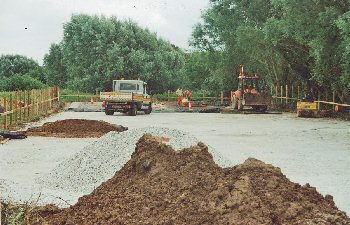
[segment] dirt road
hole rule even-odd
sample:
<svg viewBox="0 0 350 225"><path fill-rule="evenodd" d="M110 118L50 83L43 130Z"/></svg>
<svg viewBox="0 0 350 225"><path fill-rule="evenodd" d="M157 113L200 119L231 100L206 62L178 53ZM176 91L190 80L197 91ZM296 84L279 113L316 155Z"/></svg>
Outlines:
<svg viewBox="0 0 350 225"><path fill-rule="evenodd" d="M50 122L61 119L74 119L72 118L103 120L115 124L126 126L130 129L148 126L156 126L173 128L183 130L191 133L201 140L219 151L235 164L241 163L249 157L253 157L281 168L283 173L293 181L302 184L309 183L317 188L320 193L333 195L336 205L350 215L350 201L348 193L350 192L350 122L322 119L308 119L296 118L295 114L271 115L248 115L214 114L155 113L150 115L139 115L135 117L130 117L120 114L113 116L107 116L102 113L88 113L64 112L40 122ZM26 140L12 141L0 147L0 179L8 183L17 183L19 189L29 187L35 177L52 169L61 160L75 153L95 139L72 139L71 142L55 138L46 138L30 137Z"/></svg>

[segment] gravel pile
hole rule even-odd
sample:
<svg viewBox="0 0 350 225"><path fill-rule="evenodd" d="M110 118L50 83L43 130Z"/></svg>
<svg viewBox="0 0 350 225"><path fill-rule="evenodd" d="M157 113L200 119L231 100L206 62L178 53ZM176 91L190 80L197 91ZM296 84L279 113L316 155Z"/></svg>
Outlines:
<svg viewBox="0 0 350 225"><path fill-rule="evenodd" d="M163 137L170 138L169 143L176 151L196 145L199 141L197 138L190 134L179 130L155 127L147 127L143 128L130 130L121 133L111 132L105 135L90 145L86 147L69 159L61 163L47 175L37 180L40 185L52 189L63 189L67 191L78 192L82 194L88 194L102 183L113 177L115 173L121 169L131 158L131 156L135 149L137 141L146 133ZM213 148L209 147L209 151L218 165L222 167L226 167L230 166L230 162L223 157L220 153L216 152Z"/></svg>

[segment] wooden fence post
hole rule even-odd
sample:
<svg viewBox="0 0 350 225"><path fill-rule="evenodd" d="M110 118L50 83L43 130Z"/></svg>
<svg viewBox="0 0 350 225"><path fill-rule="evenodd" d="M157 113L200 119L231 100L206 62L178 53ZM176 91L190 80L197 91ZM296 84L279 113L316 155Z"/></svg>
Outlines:
<svg viewBox="0 0 350 225"><path fill-rule="evenodd" d="M335 91L333 91L333 102L334 104L335 103L336 95ZM333 108L333 112L335 112L335 105L333 104L332 108Z"/></svg>
<svg viewBox="0 0 350 225"><path fill-rule="evenodd" d="M5 96L4 101L4 111L5 113L9 110L6 109L8 108L7 105L7 99ZM6 131L7 127L7 115L5 114L4 118L2 119L4 119L3 124L4 122L4 128Z"/></svg>
<svg viewBox="0 0 350 225"><path fill-rule="evenodd" d="M15 94L15 98L14 103L15 101L14 113L14 117L15 115L14 121L15 125L17 125L18 119L18 91L16 91Z"/></svg>
<svg viewBox="0 0 350 225"><path fill-rule="evenodd" d="M170 100L170 91L169 89L167 93L168 101L169 103Z"/></svg>
<svg viewBox="0 0 350 225"><path fill-rule="evenodd" d="M276 84L275 89L275 96L277 99L278 95L278 86Z"/></svg>
<svg viewBox="0 0 350 225"><path fill-rule="evenodd" d="M23 108L22 110L23 104L23 91L21 90L19 95L20 97L20 106L19 113L20 111L19 118L21 125L23 122L22 112Z"/></svg>
<svg viewBox="0 0 350 225"><path fill-rule="evenodd" d="M40 90L35 90L35 96L36 100L37 110L36 116L38 117L40 114Z"/></svg>
<svg viewBox="0 0 350 225"><path fill-rule="evenodd" d="M33 90L32 96L33 100L33 107L34 105L33 110L34 110L32 114L32 119L37 116L38 111L37 102L37 94L36 90Z"/></svg>
<svg viewBox="0 0 350 225"><path fill-rule="evenodd" d="M14 93L11 93L10 96L10 111L11 111L10 115L10 119L9 123L10 121L9 125L11 126L12 125L13 117L13 99L12 101L13 96L11 95Z"/></svg>
<svg viewBox="0 0 350 225"><path fill-rule="evenodd" d="M45 97L46 109L46 113L45 113L47 116L49 109L49 90L48 87L45 91Z"/></svg>
<svg viewBox="0 0 350 225"><path fill-rule="evenodd" d="M40 111L39 116L42 116L44 111L43 96L43 90L41 90L43 89L39 90L39 97Z"/></svg>
<svg viewBox="0 0 350 225"><path fill-rule="evenodd" d="M320 88L318 88L317 92L318 90L318 99L317 110L320 110L320 99L321 95L320 92Z"/></svg>
<svg viewBox="0 0 350 225"><path fill-rule="evenodd" d="M56 92L57 90L57 100L59 103L60 99L60 88L58 86Z"/></svg>
<svg viewBox="0 0 350 225"><path fill-rule="evenodd" d="M24 104L23 102L25 109L24 107L23 114L23 121L26 122L26 117L27 103L28 105L27 98L27 92L28 91L24 90Z"/></svg>
<svg viewBox="0 0 350 225"><path fill-rule="evenodd" d="M41 105L40 116L42 116L43 115L45 110L44 97L44 92L41 88L40 93L40 101Z"/></svg>
<svg viewBox="0 0 350 225"><path fill-rule="evenodd" d="M297 90L297 101L300 101L301 100L300 95L300 85L298 85Z"/></svg>
<svg viewBox="0 0 350 225"><path fill-rule="evenodd" d="M272 97L273 95L273 86L271 84L270 89L270 93Z"/></svg>
<svg viewBox="0 0 350 225"><path fill-rule="evenodd" d="M281 84L281 104L283 104L283 86Z"/></svg>
<svg viewBox="0 0 350 225"><path fill-rule="evenodd" d="M225 104L224 103L224 95L222 90L221 93L221 97L220 95L221 99L221 105Z"/></svg>
<svg viewBox="0 0 350 225"><path fill-rule="evenodd" d="M47 115L47 100L46 102L47 98L47 91L45 88L43 91L43 103L44 109L43 110L43 114Z"/></svg>
<svg viewBox="0 0 350 225"><path fill-rule="evenodd" d="M50 111L52 108L52 95L53 91L52 93L52 88L49 88L48 92L49 90L49 102L48 100L49 106Z"/></svg>
<svg viewBox="0 0 350 225"><path fill-rule="evenodd" d="M28 120L31 120L31 115L32 115L31 111L33 110L33 103L32 99L33 97L32 93L33 93L31 89L28 94L28 102L29 106L28 111Z"/></svg>
<svg viewBox="0 0 350 225"><path fill-rule="evenodd" d="M275 102L277 105L278 98L277 100L278 96L278 86L276 83L275 90Z"/></svg>
<svg viewBox="0 0 350 225"><path fill-rule="evenodd" d="M286 85L286 102L285 100L287 106L288 102L288 85Z"/></svg>

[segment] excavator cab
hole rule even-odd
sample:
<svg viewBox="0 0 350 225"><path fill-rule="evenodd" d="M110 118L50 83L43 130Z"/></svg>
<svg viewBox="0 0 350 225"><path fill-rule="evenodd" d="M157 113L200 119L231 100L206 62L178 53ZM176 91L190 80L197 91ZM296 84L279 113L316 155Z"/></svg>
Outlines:
<svg viewBox="0 0 350 225"><path fill-rule="evenodd" d="M259 85L259 81L258 76L254 77L244 77L239 79L238 88L238 90L240 90L245 93L247 93L258 94L260 91Z"/></svg>
<svg viewBox="0 0 350 225"><path fill-rule="evenodd" d="M258 74L250 75L244 73L243 69L243 65L240 65L240 73L238 79L239 79L238 83L238 87L236 91L231 92L231 100L233 109L243 110L244 106L250 106L253 110L258 111L265 112L267 109L267 100L265 96L261 92L261 79Z"/></svg>

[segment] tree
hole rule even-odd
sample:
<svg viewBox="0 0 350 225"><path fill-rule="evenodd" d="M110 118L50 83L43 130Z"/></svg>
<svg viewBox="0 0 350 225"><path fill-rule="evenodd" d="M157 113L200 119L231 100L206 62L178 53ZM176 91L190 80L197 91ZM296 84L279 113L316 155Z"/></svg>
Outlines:
<svg viewBox="0 0 350 225"><path fill-rule="evenodd" d="M58 86L65 89L68 78L67 69L65 64L63 60L63 56L62 47L60 44L52 44L50 48L49 53L45 55L44 59L44 63L45 79L47 84L51 86Z"/></svg>
<svg viewBox="0 0 350 225"><path fill-rule="evenodd" d="M156 34L151 32L147 29L142 29L138 25L131 21L120 21L113 17L110 18L94 16L82 15L73 15L70 21L64 25L64 37L61 43L51 46L49 54L45 56L44 64L46 70L48 83L57 84L71 89L84 91L93 92L97 89L102 90L110 90L112 86L112 80L118 78L122 75L127 79L143 78L154 92L163 92L168 89L172 89L179 83L184 63L184 53L179 49L173 46L168 42L158 38Z"/></svg>
<svg viewBox="0 0 350 225"><path fill-rule="evenodd" d="M24 56L18 55L2 55L0 58L0 91L9 91L39 88L44 86L44 73L41 67L34 60Z"/></svg>
<svg viewBox="0 0 350 225"><path fill-rule="evenodd" d="M30 74L32 77L38 79L42 81L44 80L44 75L41 68L38 64L37 62L30 58L24 56L18 55L1 55L0 58L0 79L3 79L17 74L18 75Z"/></svg>

